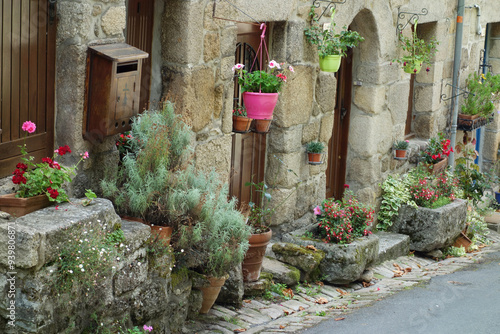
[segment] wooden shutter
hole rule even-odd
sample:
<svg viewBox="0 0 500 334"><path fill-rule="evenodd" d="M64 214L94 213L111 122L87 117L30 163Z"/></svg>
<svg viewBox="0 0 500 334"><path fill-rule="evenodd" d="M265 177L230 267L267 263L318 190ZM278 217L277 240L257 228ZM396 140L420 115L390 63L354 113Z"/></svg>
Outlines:
<svg viewBox="0 0 500 334"><path fill-rule="evenodd" d="M20 152L18 145L23 145L25 132L21 130L22 123L29 120L35 123L37 127L36 132L25 138L29 153L39 160L43 157L52 156L54 147L54 113L55 45L56 28L55 19L55 4L49 4L49 0L0 0L0 86L1 90L0 111L0 127L2 131L0 135L0 177L10 175L13 171L15 165L19 162Z"/></svg>

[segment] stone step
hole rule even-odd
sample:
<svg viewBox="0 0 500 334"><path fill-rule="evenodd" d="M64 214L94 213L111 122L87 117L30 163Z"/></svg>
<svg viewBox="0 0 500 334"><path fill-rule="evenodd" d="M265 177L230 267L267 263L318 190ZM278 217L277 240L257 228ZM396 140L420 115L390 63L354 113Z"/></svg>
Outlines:
<svg viewBox="0 0 500 334"><path fill-rule="evenodd" d="M300 279L300 273L299 269L287 264L285 264L275 259L268 257L264 257L262 267L262 271L273 274L273 281L276 283L281 283L285 284L289 287L292 287L298 284Z"/></svg>
<svg viewBox="0 0 500 334"><path fill-rule="evenodd" d="M388 260L397 258L401 256L407 256L409 252L410 238L406 235L396 233L384 232L377 232L376 234L379 239L379 251L377 263L381 263Z"/></svg>

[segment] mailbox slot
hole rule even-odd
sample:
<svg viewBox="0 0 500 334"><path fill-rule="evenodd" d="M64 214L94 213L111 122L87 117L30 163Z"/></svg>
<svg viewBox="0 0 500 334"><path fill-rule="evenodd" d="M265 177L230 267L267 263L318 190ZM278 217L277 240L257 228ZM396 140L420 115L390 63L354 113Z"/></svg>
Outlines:
<svg viewBox="0 0 500 334"><path fill-rule="evenodd" d="M87 63L87 76L83 134L86 139L102 142L105 137L131 130L131 118L139 114L139 107L142 59L147 58L148 54L127 44L122 43L89 47Z"/></svg>

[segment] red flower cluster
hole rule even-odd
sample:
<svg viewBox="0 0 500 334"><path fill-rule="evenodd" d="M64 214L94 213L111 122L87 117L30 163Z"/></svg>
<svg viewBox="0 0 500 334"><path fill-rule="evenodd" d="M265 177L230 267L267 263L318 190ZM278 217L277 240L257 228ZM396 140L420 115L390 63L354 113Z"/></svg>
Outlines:
<svg viewBox="0 0 500 334"><path fill-rule="evenodd" d="M61 156L65 155L67 153L71 153L71 150L68 145L64 145L64 146L59 147L59 149L55 150L55 153L57 153Z"/></svg>
<svg viewBox="0 0 500 334"><path fill-rule="evenodd" d="M458 185L458 179L451 177L445 172L442 173L433 180L431 176L420 178L417 184L410 187L410 195L418 206L425 207L432 207L432 204L442 197L449 198L451 202L456 199L455 190Z"/></svg>
<svg viewBox="0 0 500 334"><path fill-rule="evenodd" d="M13 173L14 176L13 176L12 180L14 184L22 184L20 183L26 184L27 179L23 176L27 170L28 168L27 164L19 163L16 165L16 169Z"/></svg>
<svg viewBox="0 0 500 334"><path fill-rule="evenodd" d="M276 76L282 80L284 82L286 82L287 79L286 75L282 74L284 73L280 73L276 75Z"/></svg>
<svg viewBox="0 0 500 334"><path fill-rule="evenodd" d="M59 193L57 189L52 189L50 186L49 188L48 186L47 191L50 195L51 198L56 199L59 195Z"/></svg>
<svg viewBox="0 0 500 334"><path fill-rule="evenodd" d="M439 133L437 138L435 137L430 139L428 146L426 150L422 152L422 156L425 161L430 164L433 164L438 162L451 154L451 152L454 152L452 147L450 147L451 140L445 139L443 134Z"/></svg>

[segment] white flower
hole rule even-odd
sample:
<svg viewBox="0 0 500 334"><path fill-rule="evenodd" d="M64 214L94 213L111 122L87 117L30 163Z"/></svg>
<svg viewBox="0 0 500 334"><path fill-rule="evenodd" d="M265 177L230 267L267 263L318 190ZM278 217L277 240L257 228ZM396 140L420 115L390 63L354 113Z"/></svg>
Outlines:
<svg viewBox="0 0 500 334"><path fill-rule="evenodd" d="M68 270L68 272L72 274L74 272L72 270Z"/></svg>
<svg viewBox="0 0 500 334"><path fill-rule="evenodd" d="M185 252L184 251L184 249L181 249L181 253Z"/></svg>
<svg viewBox="0 0 500 334"><path fill-rule="evenodd" d="M118 260L116 261L120 261L120 257L115 258Z"/></svg>
<svg viewBox="0 0 500 334"><path fill-rule="evenodd" d="M117 267L113 266L112 265L112 269L115 269Z"/></svg>
<svg viewBox="0 0 500 334"><path fill-rule="evenodd" d="M239 70L243 69L245 65L241 64L237 63L239 64L237 64L232 67L232 71L234 74L235 70Z"/></svg>
<svg viewBox="0 0 500 334"><path fill-rule="evenodd" d="M294 73L295 72L293 67L291 66L289 66L289 68L290 72Z"/></svg>
<svg viewBox="0 0 500 334"><path fill-rule="evenodd" d="M83 268L83 264L80 264L79 267L82 268Z"/></svg>
<svg viewBox="0 0 500 334"><path fill-rule="evenodd" d="M81 271L84 272L85 272L85 269L81 268Z"/></svg>
<svg viewBox="0 0 500 334"><path fill-rule="evenodd" d="M50 273L53 273L53 270L51 268Z"/></svg>
<svg viewBox="0 0 500 334"><path fill-rule="evenodd" d="M269 68L278 68L278 69L280 68L278 63L274 60L271 60L269 63Z"/></svg>

